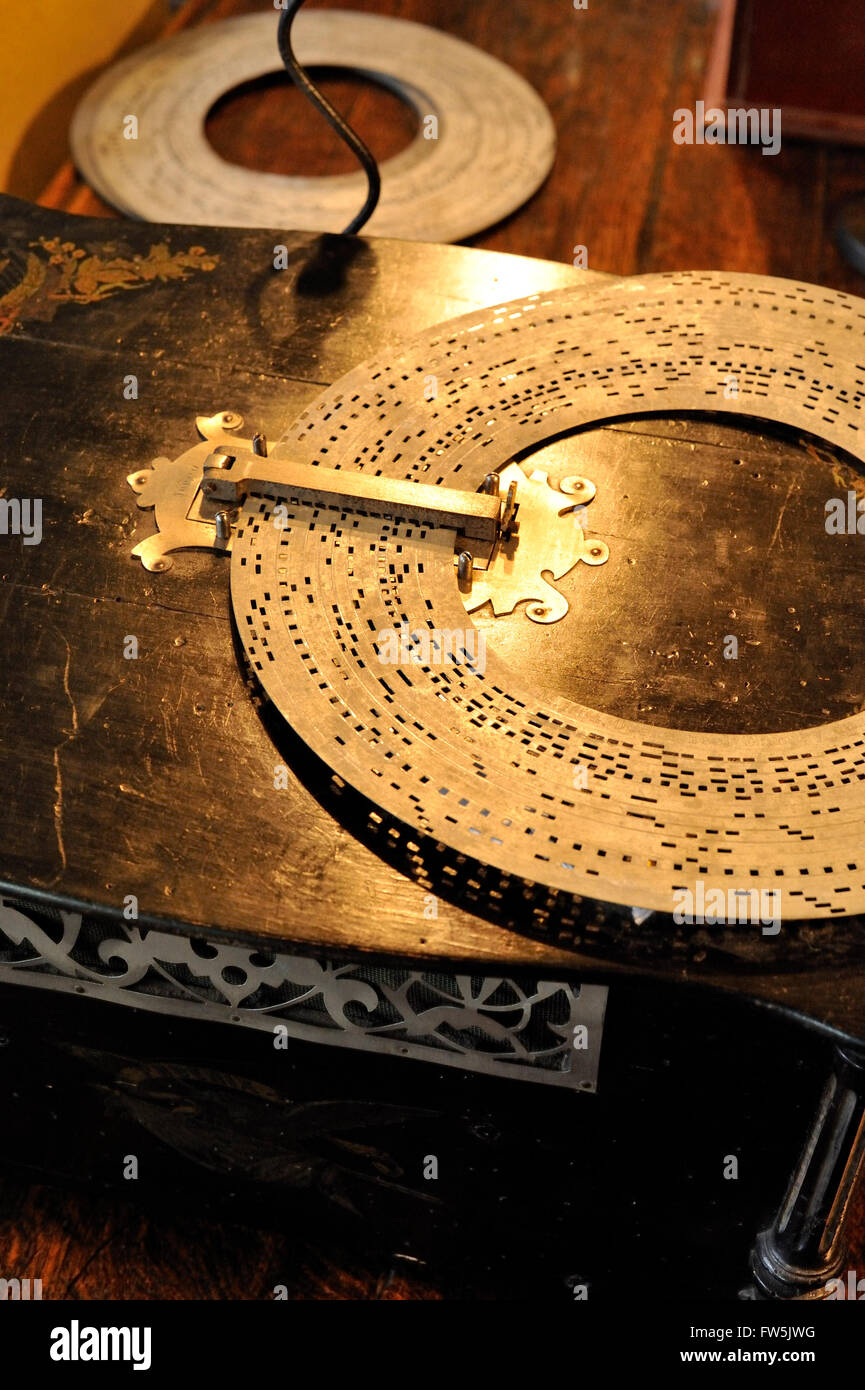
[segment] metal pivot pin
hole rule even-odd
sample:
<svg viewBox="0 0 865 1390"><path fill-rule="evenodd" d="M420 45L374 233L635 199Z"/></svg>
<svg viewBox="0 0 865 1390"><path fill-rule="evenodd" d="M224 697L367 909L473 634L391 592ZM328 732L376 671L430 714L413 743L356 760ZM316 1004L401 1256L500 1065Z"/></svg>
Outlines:
<svg viewBox="0 0 865 1390"><path fill-rule="evenodd" d="M457 566L457 576L460 589L468 592L471 588L473 572L473 559L472 554L468 551L461 551L458 557Z"/></svg>

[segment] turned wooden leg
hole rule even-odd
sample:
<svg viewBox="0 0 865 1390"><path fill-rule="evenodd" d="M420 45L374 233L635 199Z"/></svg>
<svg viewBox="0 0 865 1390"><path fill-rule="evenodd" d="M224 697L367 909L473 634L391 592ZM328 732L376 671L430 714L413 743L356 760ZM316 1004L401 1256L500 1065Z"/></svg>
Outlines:
<svg viewBox="0 0 865 1390"><path fill-rule="evenodd" d="M758 1298L787 1299L818 1299L827 1297L827 1281L839 1275L847 1260L845 1229L851 1194L865 1155L865 1050L850 1044L835 1048L832 1072L827 1080L812 1127L784 1199L772 1225L759 1234L750 1258Z"/></svg>

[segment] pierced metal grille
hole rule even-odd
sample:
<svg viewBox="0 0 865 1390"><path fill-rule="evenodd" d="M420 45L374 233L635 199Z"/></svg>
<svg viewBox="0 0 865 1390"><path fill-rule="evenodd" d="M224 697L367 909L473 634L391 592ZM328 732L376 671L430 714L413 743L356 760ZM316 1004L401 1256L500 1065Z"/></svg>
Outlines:
<svg viewBox="0 0 865 1390"><path fill-rule="evenodd" d="M508 979L352 963L339 964L277 952L229 946L211 940L155 931L11 898L0 898L0 981L70 992L172 1015L233 1024L316 1043L327 1043L512 1078L595 1091L607 988L537 980L521 983Z"/></svg>

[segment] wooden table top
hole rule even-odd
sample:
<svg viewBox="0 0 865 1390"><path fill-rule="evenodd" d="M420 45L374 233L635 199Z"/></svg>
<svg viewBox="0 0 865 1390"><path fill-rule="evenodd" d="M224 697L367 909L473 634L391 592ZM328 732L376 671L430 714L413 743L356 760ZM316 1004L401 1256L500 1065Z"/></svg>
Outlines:
<svg viewBox="0 0 865 1390"><path fill-rule="evenodd" d="M147 574L129 552L153 528L150 514L138 511L125 477L160 454L177 455L196 442L194 416L233 408L274 439L317 392L381 346L460 312L580 281L572 266L462 248L233 229L190 229L79 219L3 198L0 243L1 478L7 498L42 498L44 537L38 546L1 536L0 827L3 891L39 894L90 910L119 913L129 894L137 896L141 925L280 942L284 948L329 957L364 955L611 979L623 974L725 987L855 1034L864 1029L860 924L843 920L804 928L783 944L733 931L696 943L667 930L592 923L536 939L452 900L443 886L431 917L427 890L389 859L386 839L357 807L332 805L321 768L257 709L233 652L226 560L213 554L183 553L167 575ZM819 496L846 479L845 461L798 440L705 420L621 422L568 442L610 501L605 523L612 534L624 525L629 556L605 606L572 623L549 678L566 694L645 722L748 731L818 722L851 710L864 696L857 686L855 627L839 620L827 662L827 627L813 618L813 590L849 619L858 600L856 574L841 557L817 579L794 550L798 493ZM714 551L682 572L687 489L704 500L704 525L758 538L788 517L775 562L768 568L758 553L731 574ZM744 609L756 644L772 639L777 660L722 676L704 652L724 603ZM500 636L510 660L536 663L538 649L520 643L506 621ZM292 768L287 789L273 788L275 748ZM272 268L276 244L288 247L288 270ZM138 639L138 659L123 658L128 636ZM123 395L134 374L138 398Z"/></svg>

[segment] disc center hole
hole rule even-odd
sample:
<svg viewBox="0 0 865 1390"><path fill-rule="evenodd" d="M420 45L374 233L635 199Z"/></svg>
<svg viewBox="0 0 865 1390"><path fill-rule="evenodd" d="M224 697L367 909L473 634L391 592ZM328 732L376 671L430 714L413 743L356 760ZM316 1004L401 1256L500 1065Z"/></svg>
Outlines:
<svg viewBox="0 0 865 1390"><path fill-rule="evenodd" d="M317 177L358 172L357 160L329 124L284 72L274 72L235 86L217 100L205 119L205 134L214 151L226 162L256 171L289 176ZM416 110L383 80L343 67L309 67L311 79L371 150L380 164L408 147L418 134L420 123Z"/></svg>

